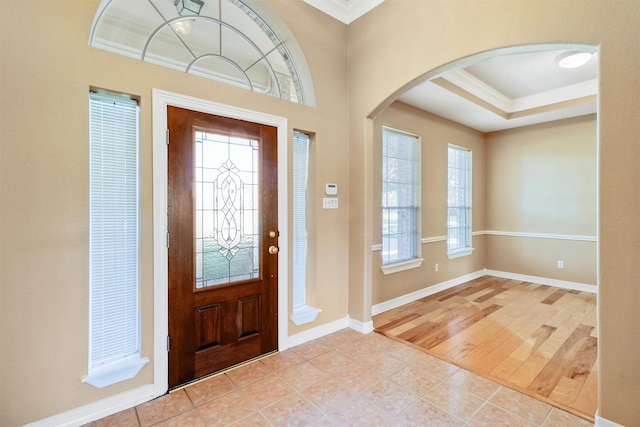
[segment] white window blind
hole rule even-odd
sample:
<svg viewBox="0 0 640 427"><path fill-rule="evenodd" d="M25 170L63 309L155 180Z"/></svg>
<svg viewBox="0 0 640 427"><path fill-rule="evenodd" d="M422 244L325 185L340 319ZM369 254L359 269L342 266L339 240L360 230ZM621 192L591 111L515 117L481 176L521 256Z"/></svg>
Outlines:
<svg viewBox="0 0 640 427"><path fill-rule="evenodd" d="M309 163L309 156L310 136L302 132L295 131L293 137L293 213L293 310L292 321L296 324L301 324L313 321L321 310L307 306L306 295L307 249L308 242L307 235L307 213L306 208L307 202Z"/></svg>
<svg viewBox="0 0 640 427"><path fill-rule="evenodd" d="M124 379L121 372L114 377L114 371L128 371L123 375L130 378L147 362L140 358L140 342L138 306L138 258L139 224L138 163L139 108L136 101L126 96L90 92L90 279L89 376L82 381L101 387ZM139 366L131 376L132 364Z"/></svg>
<svg viewBox="0 0 640 427"><path fill-rule="evenodd" d="M449 145L448 150L448 215L447 222L448 236L447 240L448 244L448 251L450 253L471 248L472 228L471 210L472 192L472 153L469 149Z"/></svg>
<svg viewBox="0 0 640 427"><path fill-rule="evenodd" d="M420 140L417 136L384 127L382 133L382 264L386 265L420 258L420 237L419 233L421 176L420 171Z"/></svg>
<svg viewBox="0 0 640 427"><path fill-rule="evenodd" d="M293 289L293 309L299 308L305 306L306 263L307 245L306 210L306 199L308 175L309 136L301 132L294 132L293 143Z"/></svg>

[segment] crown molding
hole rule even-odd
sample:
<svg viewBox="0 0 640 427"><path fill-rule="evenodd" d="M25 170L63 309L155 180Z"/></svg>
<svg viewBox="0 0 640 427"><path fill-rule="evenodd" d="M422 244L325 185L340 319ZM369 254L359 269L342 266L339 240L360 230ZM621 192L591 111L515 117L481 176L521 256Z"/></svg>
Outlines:
<svg viewBox="0 0 640 427"><path fill-rule="evenodd" d="M305 2L331 16L347 25L354 21L374 8L383 2L385 0L304 0Z"/></svg>
<svg viewBox="0 0 640 427"><path fill-rule="evenodd" d="M508 97L496 89L463 70L457 70L441 77L445 80L466 92L474 96L487 103L508 115L518 112L522 112L542 107L565 103L568 101L581 100L585 100L592 101L592 97L597 95L598 91L598 79L591 80L514 99Z"/></svg>

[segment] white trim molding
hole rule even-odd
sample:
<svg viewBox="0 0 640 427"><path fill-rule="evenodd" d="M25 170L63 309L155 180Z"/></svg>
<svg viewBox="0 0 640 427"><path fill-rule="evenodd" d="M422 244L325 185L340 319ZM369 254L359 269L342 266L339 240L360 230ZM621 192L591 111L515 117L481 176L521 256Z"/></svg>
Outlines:
<svg viewBox="0 0 640 427"><path fill-rule="evenodd" d="M424 260L423 258L416 258L412 259L391 264L383 265L380 268L384 275L387 275L416 268L419 268L422 264Z"/></svg>
<svg viewBox="0 0 640 427"><path fill-rule="evenodd" d="M625 427L622 425L606 419L599 416L598 411L596 411L595 418L595 422L594 426L597 427Z"/></svg>
<svg viewBox="0 0 640 427"><path fill-rule="evenodd" d="M425 237L421 238L421 242L422 244L426 244L438 242L445 241L447 240L447 236L435 236L431 237ZM382 249L382 244L376 244L372 245L372 252L381 251Z"/></svg>
<svg viewBox="0 0 640 427"><path fill-rule="evenodd" d="M74 427L81 426L148 401L156 397L153 385L147 385L118 394L56 415L26 425L25 427Z"/></svg>
<svg viewBox="0 0 640 427"><path fill-rule="evenodd" d="M349 317L347 316L335 321L323 324L299 333L289 336L288 339L289 348L317 339L324 336L338 331L345 328L349 327ZM278 350L282 351L285 349L281 348Z"/></svg>
<svg viewBox="0 0 640 427"><path fill-rule="evenodd" d="M579 235L569 235L559 234L541 233L519 232L508 231L485 230L473 232L473 236L488 235L529 238L563 240L597 242L598 240L597 236Z"/></svg>
<svg viewBox="0 0 640 427"><path fill-rule="evenodd" d="M349 328L353 329L354 330L363 334L367 334L368 333L373 332L374 328L372 320L366 322L362 322L356 319L350 318L349 319Z"/></svg>
<svg viewBox="0 0 640 427"><path fill-rule="evenodd" d="M383 2L385 0L304 0L305 2L340 21L347 25L354 21L374 8Z"/></svg>

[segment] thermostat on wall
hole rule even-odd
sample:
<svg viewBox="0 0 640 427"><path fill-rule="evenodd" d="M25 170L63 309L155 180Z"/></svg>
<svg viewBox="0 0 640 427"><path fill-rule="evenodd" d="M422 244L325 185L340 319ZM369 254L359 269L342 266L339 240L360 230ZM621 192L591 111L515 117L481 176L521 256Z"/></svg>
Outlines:
<svg viewBox="0 0 640 427"><path fill-rule="evenodd" d="M338 189L337 184L333 183L327 183L326 186L325 191L326 195L337 195L338 191Z"/></svg>

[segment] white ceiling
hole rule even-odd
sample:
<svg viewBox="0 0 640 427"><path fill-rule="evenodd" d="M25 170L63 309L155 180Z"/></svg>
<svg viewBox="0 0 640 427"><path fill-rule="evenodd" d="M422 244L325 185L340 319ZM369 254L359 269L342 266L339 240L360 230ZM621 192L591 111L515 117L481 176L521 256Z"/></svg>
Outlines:
<svg viewBox="0 0 640 427"><path fill-rule="evenodd" d="M440 74L416 86L399 97L399 101L484 132L489 132L597 113L598 73L598 56L596 52L589 62L580 68L564 69L557 65L556 58L568 50L551 50L547 48L534 52L513 53L513 49L494 55L483 55L484 59L471 65ZM303 0L311 5L347 24L352 22L383 2L385 0Z"/></svg>
<svg viewBox="0 0 640 427"><path fill-rule="evenodd" d="M459 70L448 72L420 84L399 97L400 101L483 132L489 132L597 113L598 74L598 54L594 54L587 64L579 68L565 69L558 66L555 58L567 50L550 50L546 51L499 55Z"/></svg>

